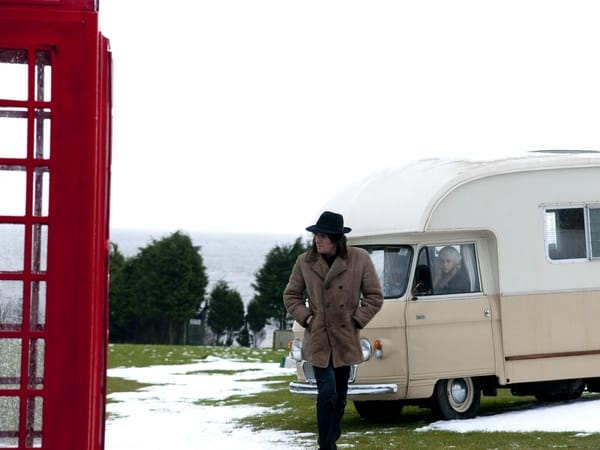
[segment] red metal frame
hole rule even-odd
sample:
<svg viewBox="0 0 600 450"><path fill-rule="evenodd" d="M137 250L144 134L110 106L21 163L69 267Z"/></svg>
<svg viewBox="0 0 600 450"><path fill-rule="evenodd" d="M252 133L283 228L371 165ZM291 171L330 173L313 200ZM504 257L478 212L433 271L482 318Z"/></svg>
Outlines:
<svg viewBox="0 0 600 450"><path fill-rule="evenodd" d="M98 0L1 0L0 5L14 5L20 7L27 5L38 7L45 7L63 10L98 11Z"/></svg>
<svg viewBox="0 0 600 450"><path fill-rule="evenodd" d="M111 110L111 57L108 41L98 31L97 2L90 0L0 1L0 49L26 50L28 94L26 99L0 99L0 121L26 112L21 119L27 123L27 153L22 155L0 155L0 175L25 173L24 214L0 215L0 225L22 232L22 268L5 270L0 265L0 283L22 286L21 318L7 320L0 314L0 350L13 349L20 353L14 369L0 369L0 415L16 414L0 432L0 448L68 450L100 450L104 448L108 304L108 265ZM38 93L46 64L51 74L51 98L44 98ZM43 150L43 125L49 123L49 151ZM0 313L7 304L0 288ZM0 240L0 259L5 251Z"/></svg>

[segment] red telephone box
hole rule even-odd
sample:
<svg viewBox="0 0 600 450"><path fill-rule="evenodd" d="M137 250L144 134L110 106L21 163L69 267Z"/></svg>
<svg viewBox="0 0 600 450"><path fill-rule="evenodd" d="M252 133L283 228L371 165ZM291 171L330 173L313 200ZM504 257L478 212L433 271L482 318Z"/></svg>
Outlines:
<svg viewBox="0 0 600 450"><path fill-rule="evenodd" d="M111 58L108 42L98 31L98 3L91 0L0 0L0 448L67 450L104 449L107 339L107 287L111 112Z"/></svg>

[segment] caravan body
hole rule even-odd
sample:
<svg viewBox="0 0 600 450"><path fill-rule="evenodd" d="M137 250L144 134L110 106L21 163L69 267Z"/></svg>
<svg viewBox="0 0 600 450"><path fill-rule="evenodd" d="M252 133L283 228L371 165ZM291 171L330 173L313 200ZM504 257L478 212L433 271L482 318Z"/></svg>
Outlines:
<svg viewBox="0 0 600 450"><path fill-rule="evenodd" d="M373 357L356 368L349 393L362 416L373 416L411 401L428 404L443 418L471 417L476 414L480 393L493 395L499 387L508 387L516 394L532 394L545 400L579 397L585 387L598 391L600 378L600 328L595 324L600 316L600 158L588 155L540 155L491 161L424 160L402 167L378 172L337 194L324 208L342 213L353 230L348 243L368 249L378 270L386 298L382 310L362 333L366 348L373 347ZM468 284L453 290L441 287L443 254L449 250L458 255L459 267ZM290 385L291 392L315 394L307 362L299 362L299 380ZM302 329L295 325L296 335L301 342Z"/></svg>

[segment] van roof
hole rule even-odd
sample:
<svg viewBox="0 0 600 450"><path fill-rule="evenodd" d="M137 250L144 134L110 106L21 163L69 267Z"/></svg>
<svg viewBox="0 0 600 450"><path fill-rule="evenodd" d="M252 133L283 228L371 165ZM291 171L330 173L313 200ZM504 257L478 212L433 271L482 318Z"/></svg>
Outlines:
<svg viewBox="0 0 600 450"><path fill-rule="evenodd" d="M363 236L427 231L429 222L436 209L452 191L476 180L504 174L586 167L600 167L600 153L583 151L544 151L530 153L525 156L490 160L442 159L428 159L420 160L398 167L384 169L376 172L342 190L327 202L323 209L342 213L348 226L352 227L352 237Z"/></svg>

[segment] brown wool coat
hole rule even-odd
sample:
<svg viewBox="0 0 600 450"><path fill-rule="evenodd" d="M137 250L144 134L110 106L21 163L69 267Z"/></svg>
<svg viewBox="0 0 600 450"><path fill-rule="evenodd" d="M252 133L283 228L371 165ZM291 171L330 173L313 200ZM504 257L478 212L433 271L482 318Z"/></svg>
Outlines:
<svg viewBox="0 0 600 450"><path fill-rule="evenodd" d="M311 249L298 257L284 291L283 298L286 309L301 326L305 327L302 349L302 357L317 367L327 367L331 357L334 367L347 366L362 362L362 353L359 340L359 330L365 326L381 308L384 299L378 276L368 253L360 248L348 247L348 258L337 257L330 268L322 257ZM314 315L308 326L306 322L310 315ZM305 291L308 298L307 307Z"/></svg>

